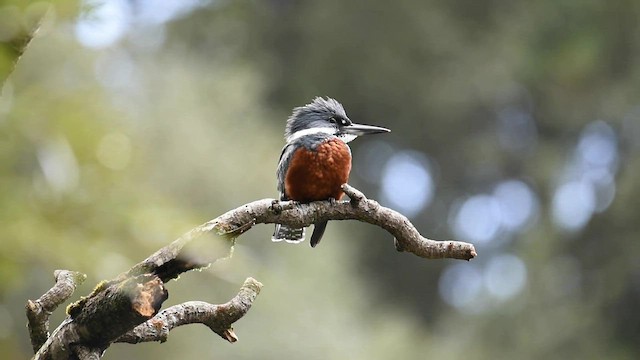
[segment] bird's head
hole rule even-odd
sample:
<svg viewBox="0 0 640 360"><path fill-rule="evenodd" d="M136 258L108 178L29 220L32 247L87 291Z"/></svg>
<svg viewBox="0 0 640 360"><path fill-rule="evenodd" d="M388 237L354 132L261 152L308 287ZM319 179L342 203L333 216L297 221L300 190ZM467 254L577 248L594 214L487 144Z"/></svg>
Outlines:
<svg viewBox="0 0 640 360"><path fill-rule="evenodd" d="M353 123L348 117L342 105L337 101L331 98L325 98L317 97L310 103L303 106L294 108L292 114L287 121L285 132L285 138L289 142L302 136L321 133L338 136L345 142L349 142L358 136L370 134L389 132L391 130L381 127Z"/></svg>

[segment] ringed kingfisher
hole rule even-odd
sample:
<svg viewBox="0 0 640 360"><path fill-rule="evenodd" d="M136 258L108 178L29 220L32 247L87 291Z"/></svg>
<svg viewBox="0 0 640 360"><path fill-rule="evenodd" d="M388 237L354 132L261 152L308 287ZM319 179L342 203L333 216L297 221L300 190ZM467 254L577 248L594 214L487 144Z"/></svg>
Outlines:
<svg viewBox="0 0 640 360"><path fill-rule="evenodd" d="M286 124L285 133L286 144L281 153L277 170L277 187L281 201L291 200L303 203L325 200L340 200L344 194L340 185L347 183L351 168L351 151L347 143L362 135L390 132L387 128L353 123L348 117L342 105L337 101L331 98L316 97L311 103L294 109ZM305 239L305 228L292 228L277 223L271 240L275 242L284 240L290 243L299 243ZM326 228L327 220L315 223L310 244L313 248L320 242Z"/></svg>

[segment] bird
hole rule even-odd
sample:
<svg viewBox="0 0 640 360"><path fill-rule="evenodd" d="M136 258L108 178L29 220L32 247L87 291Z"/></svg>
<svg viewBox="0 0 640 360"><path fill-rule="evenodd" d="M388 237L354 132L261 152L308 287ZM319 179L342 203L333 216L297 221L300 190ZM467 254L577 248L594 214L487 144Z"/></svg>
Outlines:
<svg viewBox="0 0 640 360"><path fill-rule="evenodd" d="M291 200L301 203L326 200L333 201L339 200L345 195L340 186L348 182L352 163L351 149L347 144L358 136L390 132L388 128L354 123L348 117L341 103L332 98L315 97L309 104L294 108L291 115L287 120L284 134L286 143L282 150L276 171L277 187L281 201ZM276 224L272 239L275 242L301 243L305 238L305 229ZM315 247L320 241L326 229L327 221L315 223L310 242L311 247Z"/></svg>

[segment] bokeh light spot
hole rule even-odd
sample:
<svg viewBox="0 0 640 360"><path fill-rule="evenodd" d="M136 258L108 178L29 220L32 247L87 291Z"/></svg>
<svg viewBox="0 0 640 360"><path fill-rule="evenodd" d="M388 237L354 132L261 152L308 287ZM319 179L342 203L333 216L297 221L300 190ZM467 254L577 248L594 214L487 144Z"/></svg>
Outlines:
<svg viewBox="0 0 640 360"><path fill-rule="evenodd" d="M613 177L609 175L609 181L602 181L595 183L594 189L596 205L595 206L595 212L600 213L606 210L610 206L613 201L615 197L616 191L616 185Z"/></svg>
<svg viewBox="0 0 640 360"><path fill-rule="evenodd" d="M432 201L434 190L434 184L429 169L428 161L423 154L413 151L401 151L390 158L385 165L382 186L382 202L400 211L408 217L413 217L428 205Z"/></svg>
<svg viewBox="0 0 640 360"><path fill-rule="evenodd" d="M96 156L99 162L106 167L113 170L123 170L129 163L131 158L132 148L131 141L126 135L119 133L111 133L104 136L100 141L96 150Z"/></svg>
<svg viewBox="0 0 640 360"><path fill-rule="evenodd" d="M447 268L442 274L439 281L439 292L442 299L449 304L461 310L472 306L480 296L482 292L482 274L476 266L470 263L458 263Z"/></svg>
<svg viewBox="0 0 640 360"><path fill-rule="evenodd" d="M584 227L591 217L595 209L596 201L592 184L587 181L570 181L560 185L556 190L553 196L552 205L552 214L554 222L560 227L569 231L576 231Z"/></svg>
<svg viewBox="0 0 640 360"><path fill-rule="evenodd" d="M565 165L561 177L562 181L555 191L552 204L552 214L554 221L559 227L569 231L576 231L585 226L595 212L604 212L614 200L616 192L615 175L618 167L619 153L617 135L608 123L601 121L594 121L586 126L582 132L574 153L569 162Z"/></svg>
<svg viewBox="0 0 640 360"><path fill-rule="evenodd" d="M602 121L597 121L588 125L585 129L577 146L577 150L580 155L589 165L599 167L609 167L617 161L617 140L615 134L610 126L606 123Z"/></svg>
<svg viewBox="0 0 640 360"><path fill-rule="evenodd" d="M128 2L124 0L112 0L108 1L90 0L84 0L89 11L83 13L76 24L75 31L78 40L82 45L93 48L101 48L109 46L113 44L121 38L127 31L130 25L130 6Z"/></svg>
<svg viewBox="0 0 640 360"><path fill-rule="evenodd" d="M520 293L526 284L527 274L527 268L523 261L518 257L513 255L506 254L492 257L489 261L484 271L484 284L491 295L497 299L503 301L507 300Z"/></svg>
<svg viewBox="0 0 640 360"><path fill-rule="evenodd" d="M453 223L453 229L457 237L464 240L476 243L486 243L494 239L500 228L501 224L500 205L494 197L486 195L476 195L466 199L458 209L454 216Z"/></svg>
<svg viewBox="0 0 640 360"><path fill-rule="evenodd" d="M39 164L45 179L50 188L56 192L61 193L65 193L71 191L77 186L79 179L79 170L76 158L67 139L63 137L58 137L47 142L38 149L37 156Z"/></svg>
<svg viewBox="0 0 640 360"><path fill-rule="evenodd" d="M502 224L505 228L511 231L518 231L524 227L537 215L539 208L538 199L530 187L523 182L518 180L509 180L498 184L494 191L494 196L497 200L500 211L500 216Z"/></svg>

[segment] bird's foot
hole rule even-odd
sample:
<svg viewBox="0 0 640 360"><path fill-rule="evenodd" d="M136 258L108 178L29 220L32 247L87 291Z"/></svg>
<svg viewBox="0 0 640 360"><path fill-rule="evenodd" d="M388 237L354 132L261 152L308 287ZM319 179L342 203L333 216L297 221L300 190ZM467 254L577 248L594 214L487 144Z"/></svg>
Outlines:
<svg viewBox="0 0 640 360"><path fill-rule="evenodd" d="M270 209L274 214L279 214L284 211L292 209L297 206L301 204L300 202L291 200L276 200L274 199L271 204Z"/></svg>
<svg viewBox="0 0 640 360"><path fill-rule="evenodd" d="M281 213L283 211L280 200L274 199L271 204L270 209L273 213L277 215Z"/></svg>

